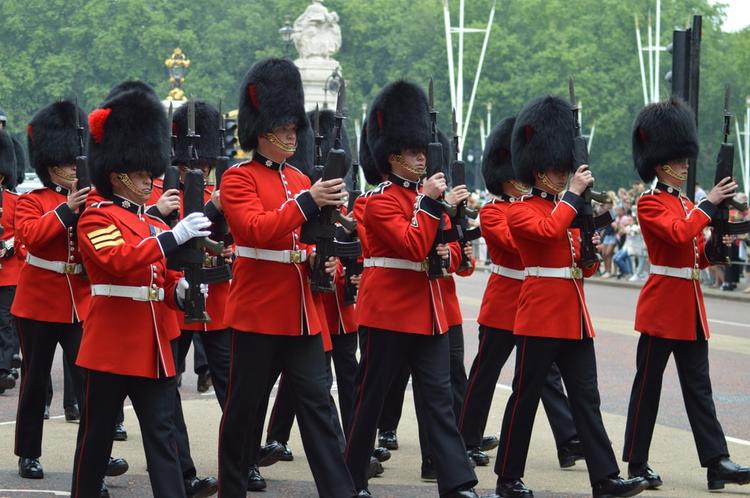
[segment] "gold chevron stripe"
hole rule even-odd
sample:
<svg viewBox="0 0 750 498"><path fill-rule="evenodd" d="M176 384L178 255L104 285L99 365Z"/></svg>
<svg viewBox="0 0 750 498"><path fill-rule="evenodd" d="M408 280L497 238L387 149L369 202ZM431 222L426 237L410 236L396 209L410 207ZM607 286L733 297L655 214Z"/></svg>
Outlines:
<svg viewBox="0 0 750 498"><path fill-rule="evenodd" d="M108 240L113 240L118 238L122 238L122 234L121 234L120 230L116 230L110 234L105 234L98 236L94 238L90 238L92 244L96 244Z"/></svg>
<svg viewBox="0 0 750 498"><path fill-rule="evenodd" d="M87 233L87 236L91 239L95 238L100 235L112 233L115 230L117 230L117 227L113 224L112 224L107 227L102 229L98 229Z"/></svg>
<svg viewBox="0 0 750 498"><path fill-rule="evenodd" d="M98 244L94 244L94 247L97 251L103 248L117 246L125 243L126 242L122 239L117 239L119 240L105 241Z"/></svg>

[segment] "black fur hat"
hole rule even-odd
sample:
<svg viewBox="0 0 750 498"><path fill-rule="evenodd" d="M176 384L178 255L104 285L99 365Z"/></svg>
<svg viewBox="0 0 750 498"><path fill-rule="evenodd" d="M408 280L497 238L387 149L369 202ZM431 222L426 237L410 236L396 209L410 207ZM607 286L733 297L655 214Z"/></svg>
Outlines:
<svg viewBox="0 0 750 498"><path fill-rule="evenodd" d="M112 196L112 187L109 177L110 172L130 172L143 170L150 171L153 177L161 176L169 163L170 155L170 128L164 108L155 93L136 87L117 93L89 115L89 166L93 182L96 188L104 197Z"/></svg>
<svg viewBox="0 0 750 498"><path fill-rule="evenodd" d="M254 150L257 146L257 136L296 122L299 134L308 124L305 116L303 87L299 71L292 61L286 59L268 58L258 62L251 67L244 77L240 88L238 122L238 136L241 148L246 151Z"/></svg>
<svg viewBox="0 0 750 498"><path fill-rule="evenodd" d="M375 98L369 111L367 119L367 141L376 165L381 174L388 174L391 168L387 158L392 154L397 154L407 149L419 149L426 150L430 139L430 121L428 101L423 89L411 82L401 80L387 84Z"/></svg>
<svg viewBox="0 0 750 498"><path fill-rule="evenodd" d="M10 136L4 129L0 129L0 173L3 177L2 184L5 188L12 189L15 187L16 179L16 167L17 167L13 140Z"/></svg>
<svg viewBox="0 0 750 498"><path fill-rule="evenodd" d="M574 172L573 149L575 126L571 105L561 98L549 95L534 99L527 103L517 115L511 138L511 158L516 179L528 185L534 185L534 172L554 170Z"/></svg>
<svg viewBox="0 0 750 498"><path fill-rule="evenodd" d="M309 177L312 174L314 166L314 134L311 126L307 125L303 130L297 130L297 147L293 156L289 158L286 162L299 170Z"/></svg>
<svg viewBox="0 0 750 498"><path fill-rule="evenodd" d="M359 164L367 183L374 186L380 184L383 180L383 176L376 166L374 158L370 150L367 139L367 123L366 119L362 126L359 145Z"/></svg>
<svg viewBox="0 0 750 498"><path fill-rule="evenodd" d="M152 93L157 96L152 86L144 81L138 80L126 80L112 87L103 101L107 101L111 99L116 95L123 92L136 89L148 93Z"/></svg>
<svg viewBox="0 0 750 498"><path fill-rule="evenodd" d="M25 174L28 167L28 160L25 149L19 141L14 137L12 139L14 148L16 164L16 180L15 185L16 187L25 181Z"/></svg>
<svg viewBox="0 0 750 498"><path fill-rule="evenodd" d="M515 175L511 159L511 136L516 119L515 115L504 119L495 126L490 133L487 139L482 160L482 174L487 188L489 192L495 195L500 195L503 193L502 186L503 182L515 179Z"/></svg>
<svg viewBox="0 0 750 498"><path fill-rule="evenodd" d="M297 151L293 157L288 162L307 174L312 170L315 152L314 140L315 130L314 132L315 111L311 111L306 114L310 125L303 134L298 133ZM320 145L324 165L329 151L333 148L334 142L335 113L330 110L319 111L319 131L322 138ZM341 131L341 144L346 156L346 170L345 175L349 171L352 160L352 155L347 132L344 126ZM297 164L302 162L302 157L311 167L303 169ZM297 163L292 160L297 158Z"/></svg>
<svg viewBox="0 0 750 498"><path fill-rule="evenodd" d="M682 100L675 96L666 101L649 104L640 111L633 125L632 140L632 151L635 168L642 179L646 182L652 181L656 175L655 168L671 160L697 157L699 146L694 114L691 108Z"/></svg>
<svg viewBox="0 0 750 498"><path fill-rule="evenodd" d="M83 110L70 101L59 101L44 107L35 114L27 128L28 146L30 159L37 175L43 183L48 183L50 179L48 168L50 167L76 163L75 159L79 153L79 143L75 124L77 111L80 124L87 130L87 123L86 116Z"/></svg>
<svg viewBox="0 0 750 498"><path fill-rule="evenodd" d="M219 136L220 117L217 109L209 104L202 101L195 101L195 133L201 137L195 139L195 144L200 162L213 166L220 151ZM185 103L173 113L172 132L175 137L174 142L174 156L172 163L176 165L181 164L187 165L189 160L188 151L187 127L188 103Z"/></svg>

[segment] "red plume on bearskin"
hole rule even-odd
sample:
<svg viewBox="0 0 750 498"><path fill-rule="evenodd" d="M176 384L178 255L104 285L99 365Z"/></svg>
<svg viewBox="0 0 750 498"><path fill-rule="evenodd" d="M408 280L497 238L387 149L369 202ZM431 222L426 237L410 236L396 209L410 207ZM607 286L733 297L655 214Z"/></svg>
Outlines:
<svg viewBox="0 0 750 498"><path fill-rule="evenodd" d="M632 142L632 151L635 168L642 179L647 182L652 181L656 175L655 168L660 165L676 159L693 159L697 157L699 146L694 114L691 108L682 100L675 96L666 101L649 104L640 111L633 125Z"/></svg>
<svg viewBox="0 0 750 498"><path fill-rule="evenodd" d="M200 162L213 166L220 151L219 132L220 117L217 109L204 101L195 101L195 133L201 136L194 141ZM188 131L187 120L188 103L184 103L173 114L172 130L175 136L174 143L174 157L172 161L175 165L182 164L187 165L189 161L187 131Z"/></svg>
<svg viewBox="0 0 750 498"><path fill-rule="evenodd" d="M90 113L88 119L90 132L94 141L98 144L102 143L104 132L104 126L107 118L111 112L111 109L107 108L99 108L101 109L96 109Z"/></svg>
<svg viewBox="0 0 750 498"><path fill-rule="evenodd" d="M391 168L387 158L392 154L398 154L407 149L413 149L426 150L431 139L430 134L430 120L427 96L422 88L413 83L403 80L387 84L375 98L368 114L367 125L367 140L378 170L384 175L389 173Z"/></svg>
<svg viewBox="0 0 750 498"><path fill-rule="evenodd" d="M243 78L240 91L238 115L238 136L241 148L246 151L254 150L257 146L258 136L273 130L293 123L297 125L299 136L308 125L304 107L304 95L300 73L292 61L286 59L268 58L260 61L253 65Z"/></svg>
<svg viewBox="0 0 750 498"><path fill-rule="evenodd" d="M48 168L56 166L75 164L75 159L78 155L79 146L76 125L76 111L79 116L79 121L84 127L88 126L86 116L82 109L72 102L66 100L53 103L41 109L35 114L27 128L28 145L30 160L38 176L43 183L48 183L50 179Z"/></svg>
<svg viewBox="0 0 750 498"><path fill-rule="evenodd" d="M170 128L164 108L155 93L144 85L136 84L110 92L111 98L103 102L98 109L92 112L93 120L100 129L93 130L89 137L89 149L88 158L93 182L98 192L107 198L112 196L112 187L109 177L111 172L149 171L153 177L161 176L169 163L170 155Z"/></svg>
<svg viewBox="0 0 750 498"><path fill-rule="evenodd" d="M573 145L575 130L574 117L569 103L561 98L549 95L534 99L527 103L518 114L514 126L511 139L511 158L516 179L528 185L533 185L535 172L554 170L574 172Z"/></svg>
<svg viewBox="0 0 750 498"><path fill-rule="evenodd" d="M495 126L490 133L487 139L483 157L481 170L488 191L495 195L500 195L503 193L502 186L503 182L515 179L511 157L511 137L516 118L514 116L503 119Z"/></svg>

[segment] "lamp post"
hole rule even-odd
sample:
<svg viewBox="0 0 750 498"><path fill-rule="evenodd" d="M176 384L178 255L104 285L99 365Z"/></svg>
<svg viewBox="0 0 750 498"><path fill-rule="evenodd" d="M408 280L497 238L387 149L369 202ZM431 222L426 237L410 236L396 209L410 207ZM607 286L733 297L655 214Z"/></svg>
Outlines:
<svg viewBox="0 0 750 498"><path fill-rule="evenodd" d="M184 52L179 48L175 48L171 56L165 60L165 65L168 70L170 83L172 87L168 95L167 100L178 101L182 101L186 100L185 93L182 87L184 83L186 73L191 63Z"/></svg>
<svg viewBox="0 0 750 498"><path fill-rule="evenodd" d="M286 57L289 57L290 50L292 42L292 37L295 31L295 30L291 23L290 16L286 15L284 18L284 23L282 27L278 31L281 37L284 44L284 52Z"/></svg>
<svg viewBox="0 0 750 498"><path fill-rule="evenodd" d="M324 87L324 98L323 109L328 109L328 102L327 97L329 93L336 95L341 85L341 80L342 78L337 67L328 77L325 82Z"/></svg>

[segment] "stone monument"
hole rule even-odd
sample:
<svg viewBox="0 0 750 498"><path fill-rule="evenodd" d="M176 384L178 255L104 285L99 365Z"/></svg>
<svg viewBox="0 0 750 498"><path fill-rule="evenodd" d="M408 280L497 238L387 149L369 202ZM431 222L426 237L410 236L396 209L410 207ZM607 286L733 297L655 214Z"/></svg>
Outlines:
<svg viewBox="0 0 750 498"><path fill-rule="evenodd" d="M323 4L323 0L314 0L294 22L292 40L300 57L294 61L301 74L305 95L305 106L307 111L314 110L315 106L319 105L321 109L335 107L336 96L341 80L341 66L333 57L340 49L342 40L338 14L327 9Z"/></svg>

